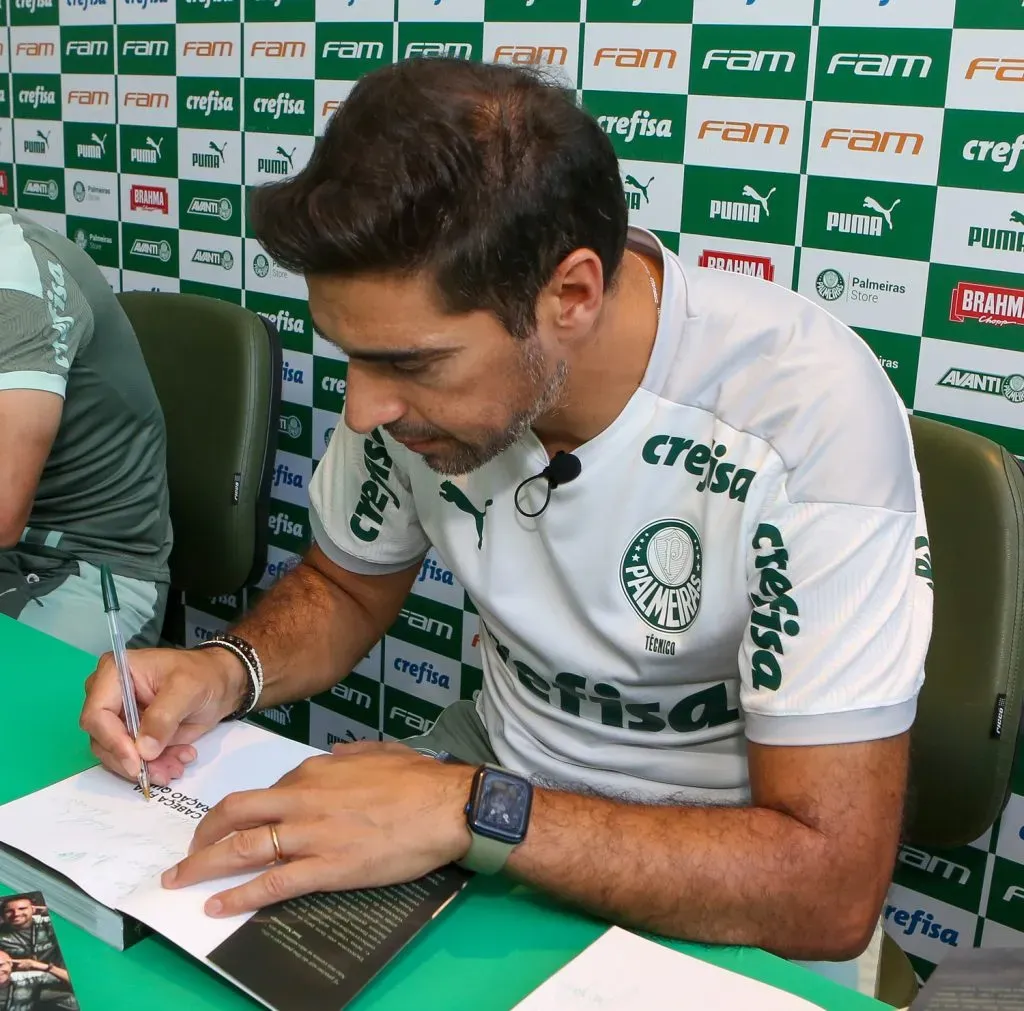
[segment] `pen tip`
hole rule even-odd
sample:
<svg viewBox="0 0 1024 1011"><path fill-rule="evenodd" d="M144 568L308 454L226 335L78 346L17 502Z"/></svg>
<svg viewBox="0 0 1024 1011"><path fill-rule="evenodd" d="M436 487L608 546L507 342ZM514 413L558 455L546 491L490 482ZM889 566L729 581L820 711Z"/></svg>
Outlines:
<svg viewBox="0 0 1024 1011"><path fill-rule="evenodd" d="M144 796L147 801L150 799L150 790L147 784L143 791Z"/></svg>

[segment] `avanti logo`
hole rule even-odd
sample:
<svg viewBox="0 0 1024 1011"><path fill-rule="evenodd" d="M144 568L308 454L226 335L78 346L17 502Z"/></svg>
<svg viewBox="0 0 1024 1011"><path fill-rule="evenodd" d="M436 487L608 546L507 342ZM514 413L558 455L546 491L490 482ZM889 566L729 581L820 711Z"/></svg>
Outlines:
<svg viewBox="0 0 1024 1011"><path fill-rule="evenodd" d="M59 198L59 186L55 180L48 180L26 179L22 191L24 196L30 197L34 196L43 198L53 202Z"/></svg>
<svg viewBox="0 0 1024 1011"><path fill-rule="evenodd" d="M281 415L279 418L279 432L291 439L300 439L303 433L303 427L300 419L293 415Z"/></svg>
<svg viewBox="0 0 1024 1011"><path fill-rule="evenodd" d="M1006 376L954 368L950 368L938 382L939 386L1004 397L1012 403L1017 404L1024 402L1024 376L1017 374Z"/></svg>
<svg viewBox="0 0 1024 1011"><path fill-rule="evenodd" d="M25 138L23 142L23 149L25 153L30 154L45 155L49 149L49 145L50 131L43 133L42 129L37 129L34 138Z"/></svg>
<svg viewBox="0 0 1024 1011"><path fill-rule="evenodd" d="M871 214L848 213L840 211L827 211L826 231L837 231L843 234L882 236L886 225L891 232L893 228L892 213L901 202L898 197L889 208L884 208L874 197L866 196L863 202L863 208L872 212Z"/></svg>
<svg viewBox="0 0 1024 1011"><path fill-rule="evenodd" d="M649 110L636 108L630 117L600 115L595 118L609 136L613 134L623 138L625 143L632 143L635 137L654 137L671 138L673 134L673 121L669 118L660 119L652 118Z"/></svg>
<svg viewBox="0 0 1024 1011"><path fill-rule="evenodd" d="M156 259L164 263L170 262L172 256L172 249L170 243L166 240L149 240L137 237L133 242L129 252L133 255L148 258Z"/></svg>
<svg viewBox="0 0 1024 1011"><path fill-rule="evenodd" d="M969 319L995 326L1024 325L1024 290L1002 286L971 282L960 282L953 291L950 318L952 322L961 323Z"/></svg>
<svg viewBox="0 0 1024 1011"><path fill-rule="evenodd" d="M761 216L770 217L769 202L776 189L772 186L763 197L752 185L744 185L741 195L746 199L739 201L726 201L715 199L710 200L709 215L710 220L741 221L755 224L761 222Z"/></svg>
<svg viewBox="0 0 1024 1011"><path fill-rule="evenodd" d="M698 259L698 266L757 277L769 281L775 281L775 270L773 262L770 257L751 254L733 253L715 250L704 250Z"/></svg>
<svg viewBox="0 0 1024 1011"><path fill-rule="evenodd" d="M195 196L191 200L187 210L187 214L208 217L213 217L225 222L230 220L235 210L230 200L226 198L207 198Z"/></svg>
<svg viewBox="0 0 1024 1011"><path fill-rule="evenodd" d="M224 140L220 145L210 139L206 151L197 151L192 153L191 163L193 167L213 169L220 169L224 162L226 149L228 141Z"/></svg>
<svg viewBox="0 0 1024 1011"><path fill-rule="evenodd" d="M196 248L191 259L193 263L209 266L216 266L228 270L232 269L234 262L233 254L226 250L222 251L200 248Z"/></svg>
<svg viewBox="0 0 1024 1011"><path fill-rule="evenodd" d="M633 537L627 546L620 563L620 586L633 609L644 622L658 631L671 634L683 632L693 624L699 611L702 586L702 549L699 535L691 524L678 519L663 519L647 525Z"/></svg>
<svg viewBox="0 0 1024 1011"><path fill-rule="evenodd" d="M969 227L968 240L968 247L973 248L979 246L984 249L989 249L1002 252L1017 253L1024 252L1024 227L1014 229L990 227L975 225ZM1009 221L1013 224L1024 226L1024 212L1015 209L1010 216Z"/></svg>
<svg viewBox="0 0 1024 1011"><path fill-rule="evenodd" d="M167 188L137 184L133 184L130 189L129 204L131 210L156 211L165 215L169 213L169 201Z"/></svg>

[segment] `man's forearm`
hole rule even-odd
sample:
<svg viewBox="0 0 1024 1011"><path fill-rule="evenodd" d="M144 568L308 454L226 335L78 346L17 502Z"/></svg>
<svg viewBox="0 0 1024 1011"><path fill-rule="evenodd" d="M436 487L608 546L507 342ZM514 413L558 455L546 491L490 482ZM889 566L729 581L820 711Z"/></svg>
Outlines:
<svg viewBox="0 0 1024 1011"><path fill-rule="evenodd" d="M265 682L259 708L306 697L327 689L351 671L386 630L365 608L313 566L304 561L284 576L231 631L250 642L257 650L264 668Z"/></svg>
<svg viewBox="0 0 1024 1011"><path fill-rule="evenodd" d="M841 959L855 956L866 946L877 918L891 867L871 869L861 880L868 886L851 889L850 877L860 869L829 859L833 849L827 837L786 814L766 808L670 807L629 805L600 798L537 789L528 835L509 860L509 873L611 920L670 936L699 942L759 946L788 958Z"/></svg>

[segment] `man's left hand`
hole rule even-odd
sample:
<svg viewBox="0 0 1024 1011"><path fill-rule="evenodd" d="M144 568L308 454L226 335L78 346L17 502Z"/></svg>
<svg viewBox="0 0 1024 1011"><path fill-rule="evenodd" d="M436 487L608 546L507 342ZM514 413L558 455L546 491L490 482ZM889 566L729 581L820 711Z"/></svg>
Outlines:
<svg viewBox="0 0 1024 1011"><path fill-rule="evenodd" d="M33 959L26 958L24 959L14 959L12 963L12 971L19 971L23 972L32 971L47 971L51 963L48 963Z"/></svg>
<svg viewBox="0 0 1024 1011"><path fill-rule="evenodd" d="M269 788L232 794L213 807L197 826L189 856L163 874L162 884L170 889L273 865L251 881L211 897L204 908L209 915L228 916L259 909L276 902L313 892L373 887L414 880L466 854L471 840L463 813L475 769L467 765L446 764L424 756L403 745L363 742L337 745L331 754L308 759ZM275 830L283 861L277 864L271 825Z"/></svg>

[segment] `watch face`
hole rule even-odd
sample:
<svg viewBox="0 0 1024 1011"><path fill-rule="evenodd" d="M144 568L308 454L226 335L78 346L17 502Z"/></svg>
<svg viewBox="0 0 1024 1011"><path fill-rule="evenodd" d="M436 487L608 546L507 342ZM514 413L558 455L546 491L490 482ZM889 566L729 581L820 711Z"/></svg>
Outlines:
<svg viewBox="0 0 1024 1011"><path fill-rule="evenodd" d="M519 779L489 769L482 778L475 811L475 828L486 835L517 843L521 841L525 833L529 812L532 792L528 784Z"/></svg>

